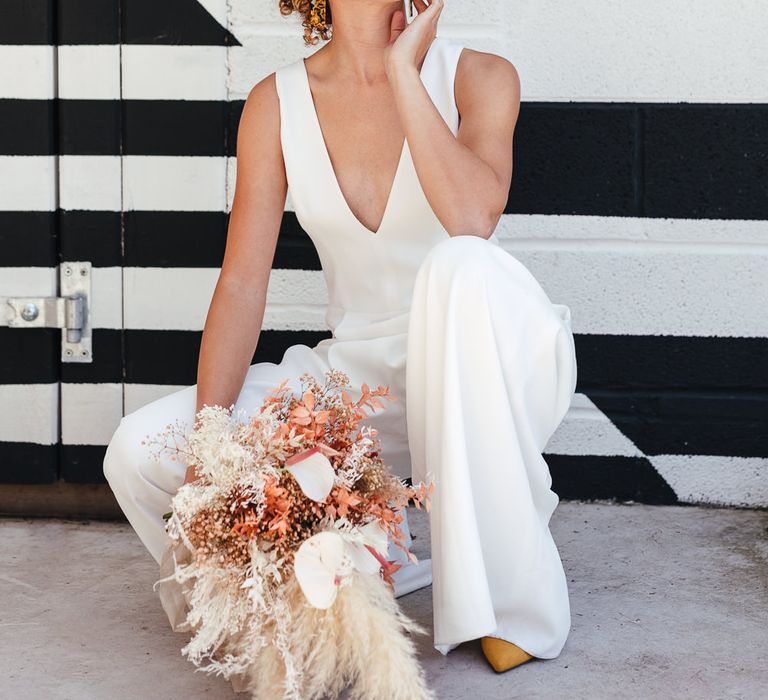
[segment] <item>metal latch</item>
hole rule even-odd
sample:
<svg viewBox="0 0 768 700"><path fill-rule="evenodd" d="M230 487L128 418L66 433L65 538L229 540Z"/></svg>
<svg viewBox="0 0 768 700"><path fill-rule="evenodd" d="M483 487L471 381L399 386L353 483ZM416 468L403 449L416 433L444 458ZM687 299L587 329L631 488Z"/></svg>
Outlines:
<svg viewBox="0 0 768 700"><path fill-rule="evenodd" d="M61 296L53 297L6 297L7 327L20 328L45 327L62 329L61 338L61 361L66 362L92 362L92 341L89 313L89 304L91 296L91 262L63 262L59 269L59 287Z"/></svg>

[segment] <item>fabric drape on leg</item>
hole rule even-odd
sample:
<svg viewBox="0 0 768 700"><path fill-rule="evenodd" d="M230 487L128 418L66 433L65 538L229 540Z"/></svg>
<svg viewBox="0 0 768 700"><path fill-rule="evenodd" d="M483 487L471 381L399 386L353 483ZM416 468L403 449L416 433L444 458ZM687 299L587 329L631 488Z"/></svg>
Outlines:
<svg viewBox="0 0 768 700"><path fill-rule="evenodd" d="M570 629L570 610L565 573L547 523L559 500L551 488L551 474L541 452L568 409L576 381L576 364L568 306L553 304L526 267L499 246L475 235L449 237L432 248L422 263L415 282L409 325L406 386L408 431L414 481L435 479L431 526L435 647L445 654L461 642L490 635L511 641L536 657L553 658L560 653Z"/></svg>
<svg viewBox="0 0 768 700"><path fill-rule="evenodd" d="M148 436L153 437L171 423L177 421L188 426L193 425L196 397L195 386L190 386L167 395L123 416L107 447L104 458L104 474L122 511L144 545L158 564L169 541L165 531L164 513L169 512L172 497L183 483L186 467L182 462L170 460L167 454L158 461L152 456L149 446L140 444Z"/></svg>

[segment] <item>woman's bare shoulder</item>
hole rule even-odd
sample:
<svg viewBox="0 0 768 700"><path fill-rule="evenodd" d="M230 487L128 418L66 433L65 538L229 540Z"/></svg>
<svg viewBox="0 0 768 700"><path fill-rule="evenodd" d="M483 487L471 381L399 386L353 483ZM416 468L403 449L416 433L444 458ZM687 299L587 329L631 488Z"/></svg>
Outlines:
<svg viewBox="0 0 768 700"><path fill-rule="evenodd" d="M249 91L244 101L237 128L237 153L263 158L269 155L277 156L280 149L279 135L280 129L280 111L279 100L276 83L276 72L272 72L253 85Z"/></svg>
<svg viewBox="0 0 768 700"><path fill-rule="evenodd" d="M279 100L276 81L276 71L266 76L252 86L244 102L240 125L241 127L252 128L267 127L273 122L279 122Z"/></svg>
<svg viewBox="0 0 768 700"><path fill-rule="evenodd" d="M236 194L253 193L253 197L248 198L253 201L261 201L264 193L275 187L275 201L285 197L282 188L287 186L280 131L281 122L279 101L275 83L275 73L273 72L258 81L250 90L244 102L238 122L236 138L237 187Z"/></svg>

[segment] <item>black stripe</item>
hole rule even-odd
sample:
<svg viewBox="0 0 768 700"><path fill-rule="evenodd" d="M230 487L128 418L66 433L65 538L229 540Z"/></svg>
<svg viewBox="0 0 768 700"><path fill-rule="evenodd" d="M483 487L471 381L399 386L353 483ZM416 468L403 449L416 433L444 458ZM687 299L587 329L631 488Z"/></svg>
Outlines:
<svg viewBox="0 0 768 700"><path fill-rule="evenodd" d="M125 330L126 361L125 382L166 385L191 385L196 383L197 365L202 331L179 331ZM284 352L290 345L301 343L312 347L323 338L330 337L330 331L289 331L263 330L260 335L251 363L267 361L278 363Z"/></svg>
<svg viewBox="0 0 768 700"><path fill-rule="evenodd" d="M4 0L0 15L0 44L17 45L53 45L55 41L55 27L54 4L53 0Z"/></svg>
<svg viewBox="0 0 768 700"><path fill-rule="evenodd" d="M126 155L226 156L226 132L229 122L229 107L226 102L193 100L127 100L123 103L125 140L124 145Z"/></svg>
<svg viewBox="0 0 768 700"><path fill-rule="evenodd" d="M59 150L62 155L119 155L121 151L121 105L120 101L103 100L57 99L57 111L59 119Z"/></svg>
<svg viewBox="0 0 768 700"><path fill-rule="evenodd" d="M120 102L105 100L36 100L0 99L0 155L119 155L121 151L120 139L121 127Z"/></svg>
<svg viewBox="0 0 768 700"><path fill-rule="evenodd" d="M95 328L92 332L92 350L93 362L87 363L72 363L66 362L61 364L61 374L62 382L79 383L119 383L123 381L123 346L123 330L117 329Z"/></svg>
<svg viewBox="0 0 768 700"><path fill-rule="evenodd" d="M51 328L12 328L0 325L0 384L17 384L48 383L60 381L60 357L61 351L60 330Z"/></svg>
<svg viewBox="0 0 768 700"><path fill-rule="evenodd" d="M635 133L633 158L634 168L634 210L638 216L645 216L645 179L646 175L645 168L645 114L644 110L639 109L634 111L634 129Z"/></svg>
<svg viewBox="0 0 768 700"><path fill-rule="evenodd" d="M93 363L64 363L60 362L61 348L60 330L55 328L11 328L3 326L0 330L0 384L32 384L62 381L71 382L122 382L122 330L94 328L92 334Z"/></svg>
<svg viewBox="0 0 768 700"><path fill-rule="evenodd" d="M62 45L70 44L77 45L97 44L106 45L115 45L119 43L120 21L120 0L57 0L58 6L58 43ZM124 4L131 0L122 0Z"/></svg>
<svg viewBox="0 0 768 700"><path fill-rule="evenodd" d="M726 391L718 393L659 390L645 393L600 392L587 394L600 410L608 416L614 425L646 455L672 454L713 455L768 458L768 394L756 395Z"/></svg>
<svg viewBox="0 0 768 700"><path fill-rule="evenodd" d="M0 99L0 155L50 155L56 153L57 147L54 126L55 100L13 99Z"/></svg>
<svg viewBox="0 0 768 700"><path fill-rule="evenodd" d="M7 98L0 100L0 155L111 155L216 156L234 155L236 134L230 137L227 132L233 128L233 113L242 108L242 103L231 105L227 102L198 100L107 100L73 99L28 100ZM59 120L54 130L54 118Z"/></svg>
<svg viewBox="0 0 768 700"><path fill-rule="evenodd" d="M768 219L768 105L698 105L645 107L645 208L648 216L729 219Z"/></svg>
<svg viewBox="0 0 768 700"><path fill-rule="evenodd" d="M765 393L768 389L768 337L698 337L663 335L635 335L575 334L580 386L587 393L597 390L646 391L690 389L737 391Z"/></svg>
<svg viewBox="0 0 768 700"><path fill-rule="evenodd" d="M103 462L106 449L106 445L81 445L61 444L60 466L61 478L65 482L79 484L106 483L103 472Z"/></svg>
<svg viewBox="0 0 768 700"><path fill-rule="evenodd" d="M544 453L545 460L549 466L552 477L552 490L563 500L609 500L623 502L631 501L648 504L661 505L681 504L672 489L647 459L640 457L576 455L555 455Z"/></svg>
<svg viewBox="0 0 768 700"><path fill-rule="evenodd" d="M164 211L134 211L124 212L125 236L125 267L219 267L222 263L229 215L223 212Z"/></svg>
<svg viewBox="0 0 768 700"><path fill-rule="evenodd" d="M228 125L227 132L228 136L227 151L227 155L231 157L236 157L237 151L237 139L240 121L245 103L244 100L234 100L229 102L228 117Z"/></svg>
<svg viewBox="0 0 768 700"><path fill-rule="evenodd" d="M0 442L0 483L13 484L39 484L52 483L58 478L70 483L104 483L103 468L103 460L106 449L106 445L41 445L33 443Z"/></svg>
<svg viewBox="0 0 768 700"><path fill-rule="evenodd" d="M514 139L514 171L506 212L524 214L635 215L633 178L634 172L635 107L621 104L598 105L567 103L524 103L521 108Z"/></svg>
<svg viewBox="0 0 768 700"><path fill-rule="evenodd" d="M18 266L49 267L57 265L56 212L35 211L0 211L0 265L9 267Z"/></svg>
<svg viewBox="0 0 768 700"><path fill-rule="evenodd" d="M51 483L58 478L59 452L58 445L43 445L34 443L14 442L0 442L0 483L15 484L40 484Z"/></svg>
<svg viewBox="0 0 768 700"><path fill-rule="evenodd" d="M76 210L58 210L60 245L60 260L65 261L89 261L96 267L118 266L122 265L122 229L121 212Z"/></svg>
<svg viewBox="0 0 768 700"><path fill-rule="evenodd" d="M124 215L125 227L125 267L220 267L224 254L229 216L223 212L199 211L126 211Z"/></svg>
<svg viewBox="0 0 768 700"><path fill-rule="evenodd" d="M159 3L148 0L123 0L122 4L114 0L59 0L59 44L168 44L237 46L241 45L233 35L224 28L195 0L165 0Z"/></svg>
<svg viewBox="0 0 768 700"><path fill-rule="evenodd" d="M115 266L158 267L220 267L223 260L229 216L226 212L154 211L129 211L123 212L76 210L60 210L56 212L0 212L0 266L21 266L54 267L61 260L87 260L97 267ZM314 244L298 223L294 212L286 211L283 216L273 263L273 268L288 269L321 270L320 261ZM57 229L61 248L60 257L57 253ZM124 259L121 240L126 244Z"/></svg>
<svg viewBox="0 0 768 700"><path fill-rule="evenodd" d="M175 212L129 211L124 214L125 226L125 266L143 267L221 267L226 241L229 216L223 212ZM321 266L314 244L300 226L293 212L284 212L273 263L274 268L319 270Z"/></svg>
<svg viewBox="0 0 768 700"><path fill-rule="evenodd" d="M280 269L299 269L319 272L322 268L318 254L314 243L299 223L294 212L284 212L274 260L273 267Z"/></svg>
<svg viewBox="0 0 768 700"><path fill-rule="evenodd" d="M125 0L122 9L122 41L126 44L160 44L240 46L240 42L228 31L224 28L195 0L165 0L161 3L151 0Z"/></svg>
<svg viewBox="0 0 768 700"><path fill-rule="evenodd" d="M55 212L31 211L0 211L0 266L14 267L18 266L51 267L58 265L58 260L73 261L89 261L96 267L119 266L122 262L122 229L121 212L76 210L59 210ZM194 216L204 216L196 212Z"/></svg>
<svg viewBox="0 0 768 700"><path fill-rule="evenodd" d="M506 213L733 219L768 219L768 104L737 104L569 103L523 103L515 136L515 170Z"/></svg>
<svg viewBox="0 0 768 700"><path fill-rule="evenodd" d="M105 44L114 45L121 43L132 44L163 44L241 46L240 42L222 26L196 0L165 0L161 4L148 0L90 0L25 0L5 0L2 10L0 25L0 44L85 45Z"/></svg>

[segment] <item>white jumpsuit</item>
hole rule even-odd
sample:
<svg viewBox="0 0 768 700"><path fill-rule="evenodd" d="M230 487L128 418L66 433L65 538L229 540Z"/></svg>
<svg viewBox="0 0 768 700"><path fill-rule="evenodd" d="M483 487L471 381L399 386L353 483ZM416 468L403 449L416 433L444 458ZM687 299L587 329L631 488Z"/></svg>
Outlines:
<svg viewBox="0 0 768 700"><path fill-rule="evenodd" d="M488 240L472 235L449 235L433 212L420 185L406 140L380 228L375 234L356 218L343 197L325 145L303 59L275 71L281 118L281 140L289 188L297 219L317 247L330 298L325 319L333 334L312 347L299 343L288 348L279 363L259 362L250 366L235 407L256 410L268 390L287 378L296 390L300 373L312 372L319 380L330 366L347 372L357 393L362 382L388 385L398 400L379 410L366 421L379 430L383 458L399 476L435 480L430 520L432 560L400 569L396 595L433 583L434 647L444 654L462 642L490 634L511 641L538 658L557 657L570 631L570 607L565 573L548 524L558 501L542 451L568 409L576 384L576 362L569 307L553 303L526 267L501 247L495 233ZM184 466L174 461L153 462L139 441L178 419L192 425L196 403L196 384L160 398L124 416L108 446L103 470L122 510L144 544L158 562L167 540L162 516L184 478ZM454 99L454 77L462 45L451 39L436 37L421 67L421 80L452 133L457 134L459 115Z"/></svg>

